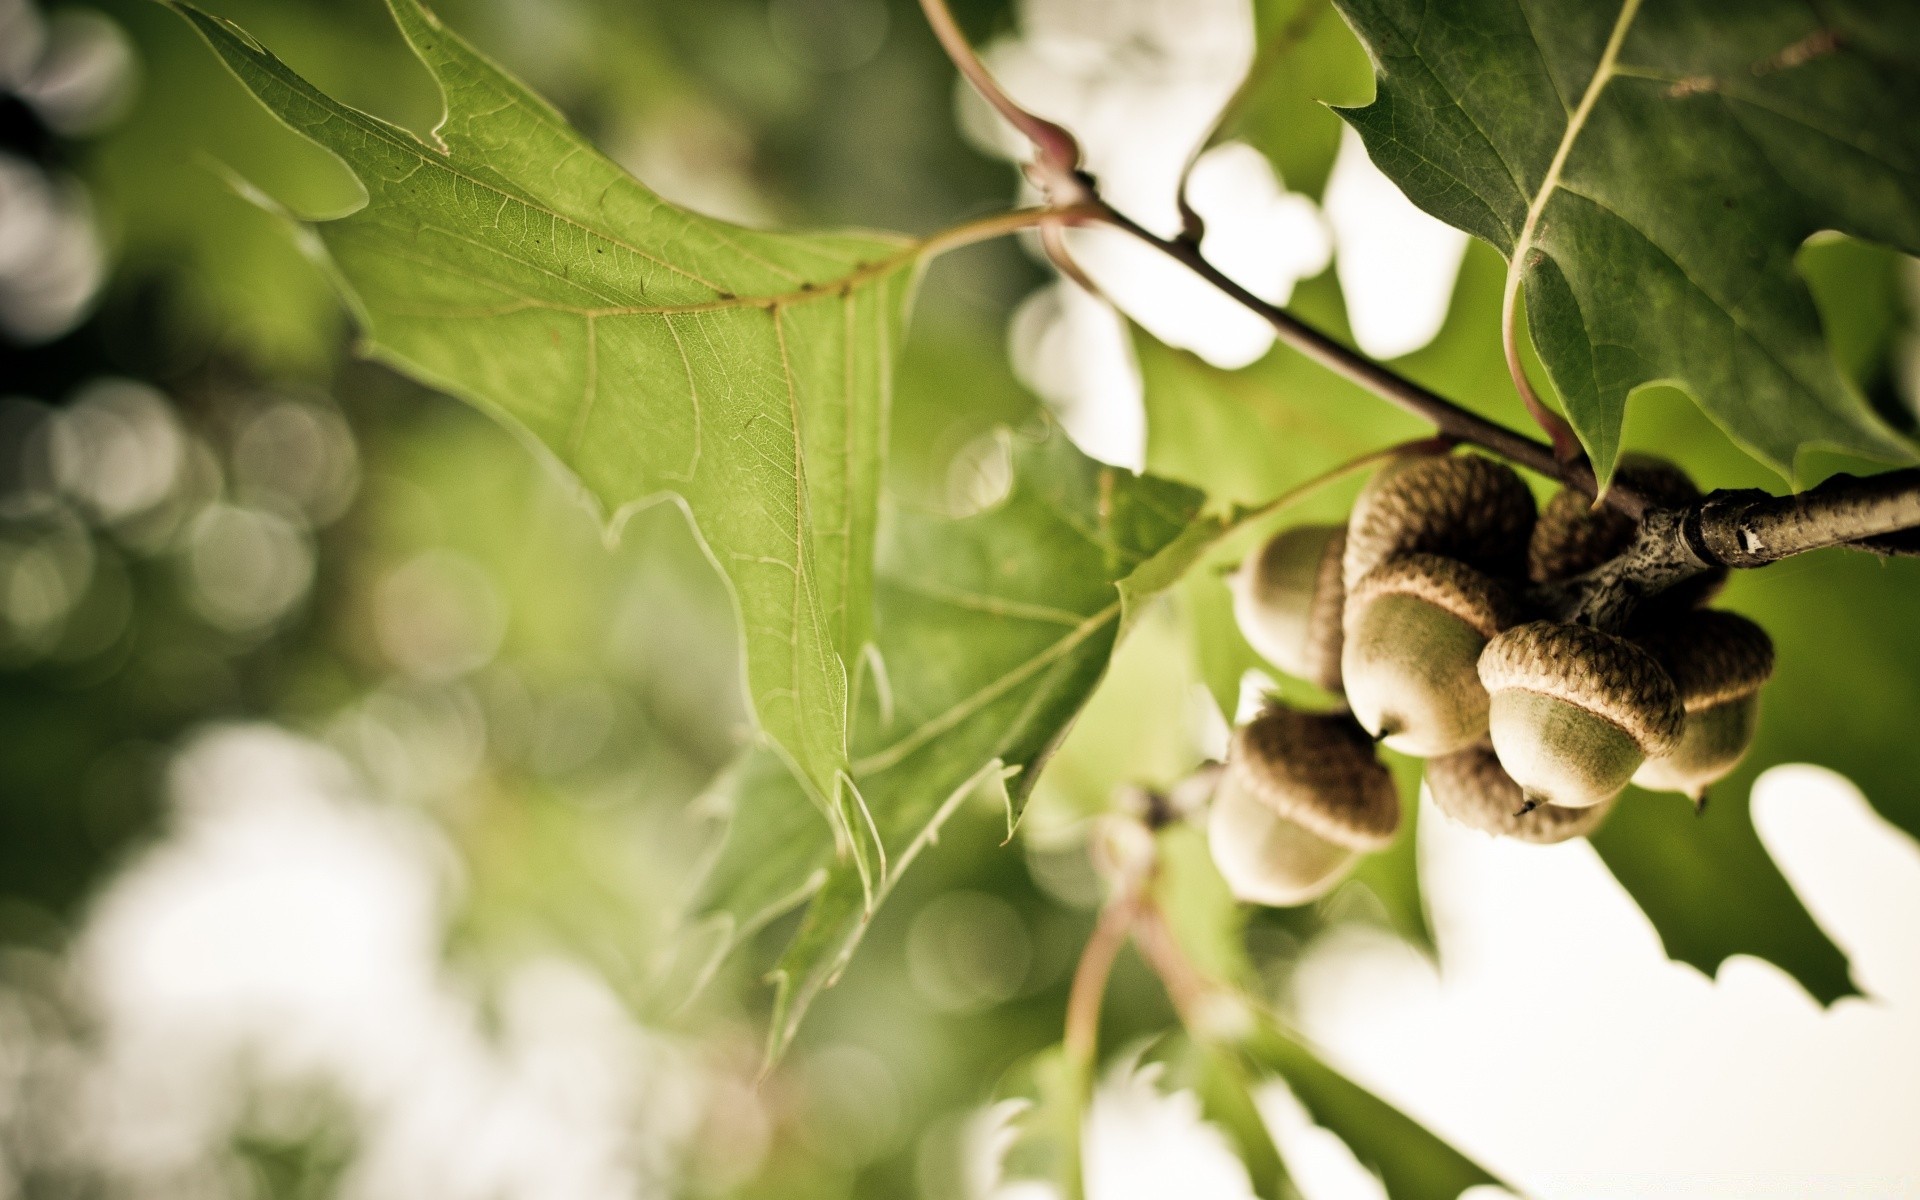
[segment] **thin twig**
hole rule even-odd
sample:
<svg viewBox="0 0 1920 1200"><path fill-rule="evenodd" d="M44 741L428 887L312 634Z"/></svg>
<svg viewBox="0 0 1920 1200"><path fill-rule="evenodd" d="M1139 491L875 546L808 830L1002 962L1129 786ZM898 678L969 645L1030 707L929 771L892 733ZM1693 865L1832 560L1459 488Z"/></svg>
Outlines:
<svg viewBox="0 0 1920 1200"><path fill-rule="evenodd" d="M1013 210L967 221L932 234L919 243L917 250L922 257L934 257L984 241L1030 230L1078 224L1101 218L1101 209L1095 205L1080 205L1035 207Z"/></svg>
<svg viewBox="0 0 1920 1200"><path fill-rule="evenodd" d="M1077 1130L1082 1123L1097 1059L1098 1030L1101 1010L1114 963L1136 921L1143 899L1143 878L1123 880L1105 905L1085 946L1073 977L1067 1003L1063 1048L1070 1100L1073 1107L1071 1127ZM1084 1186L1077 1137L1067 1151L1066 1171L1068 1196L1083 1200Z"/></svg>
<svg viewBox="0 0 1920 1200"><path fill-rule="evenodd" d="M1515 463L1595 497L1600 494L1594 471L1584 459L1563 463L1552 448L1475 413L1402 376L1365 355L1342 344L1279 307L1256 296L1216 268L1193 245L1157 236L1102 201L1097 220L1125 231L1175 259L1271 325L1281 341L1297 351L1407 411L1432 423L1442 434L1457 441L1479 445ZM1637 520L1647 509L1646 499L1618 481L1604 495L1604 501Z"/></svg>
<svg viewBox="0 0 1920 1200"><path fill-rule="evenodd" d="M1080 148L1074 135L1063 127L1022 107L1004 91L975 53L944 0L921 0L922 11L943 50L976 92L1033 145L1036 157L1028 165L1028 174L1055 205L1071 204L1087 198L1088 189L1080 172Z"/></svg>
<svg viewBox="0 0 1920 1200"><path fill-rule="evenodd" d="M1182 167L1176 190L1176 201L1182 222L1182 238L1197 245L1204 237L1204 222L1190 204L1188 192L1191 173L1202 155L1217 145L1252 97L1266 81L1267 76L1303 42L1321 14L1330 8L1328 0L1305 0L1287 22L1261 45L1241 82L1216 115L1206 134L1196 143Z"/></svg>

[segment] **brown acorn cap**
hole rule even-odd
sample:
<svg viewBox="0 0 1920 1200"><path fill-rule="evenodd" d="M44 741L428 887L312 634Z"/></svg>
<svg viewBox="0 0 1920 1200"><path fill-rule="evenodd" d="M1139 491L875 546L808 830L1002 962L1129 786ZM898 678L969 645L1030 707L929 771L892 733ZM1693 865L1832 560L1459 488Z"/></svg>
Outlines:
<svg viewBox="0 0 1920 1200"><path fill-rule="evenodd" d="M1581 625L1538 620L1509 629L1489 642L1478 663L1480 678L1490 694L1513 688L1552 697L1602 717L1624 731L1648 755L1667 753L1678 743L1685 717L1674 682L1651 654L1625 639Z"/></svg>
<svg viewBox="0 0 1920 1200"><path fill-rule="evenodd" d="M1442 609L1477 630L1483 637L1491 638L1516 622L1520 611L1506 590L1488 576L1457 560L1434 554L1406 554L1386 561L1360 579L1347 596L1348 623L1369 601L1386 594L1408 594Z"/></svg>
<svg viewBox="0 0 1920 1200"><path fill-rule="evenodd" d="M1528 810L1523 788L1506 773L1489 743L1483 742L1462 752L1426 760L1425 778L1429 794L1444 814L1461 824L1491 835L1510 837L1535 844L1553 844L1590 833L1599 826L1614 805L1613 799L1588 807L1577 808L1543 804Z"/></svg>
<svg viewBox="0 0 1920 1200"><path fill-rule="evenodd" d="M1612 507L1594 508L1593 499L1577 489L1563 488L1546 503L1529 539L1528 576L1533 582L1553 582L1578 576L1617 556L1627 548L1636 533L1636 521ZM1657 505L1673 508L1699 500L1701 492L1686 473L1668 460L1648 455L1623 454L1615 478L1641 492Z"/></svg>
<svg viewBox="0 0 1920 1200"><path fill-rule="evenodd" d="M1226 766L1237 784L1281 816L1332 842L1359 850L1377 849L1391 843L1402 814L1392 775L1378 759L1372 740L1349 714L1311 714L1272 704L1236 731Z"/></svg>
<svg viewBox="0 0 1920 1200"><path fill-rule="evenodd" d="M1350 520L1343 575L1348 588L1388 559L1411 553L1437 554L1457 559L1495 576L1520 575L1524 567L1528 535L1535 518L1535 501L1526 484L1511 467L1478 454L1429 457L1403 465L1371 482L1358 496Z"/></svg>
<svg viewBox="0 0 1920 1200"><path fill-rule="evenodd" d="M1628 549L1636 533L1637 523L1613 507L1594 508L1592 498L1576 489L1562 488L1543 508L1528 545L1528 578L1537 583L1559 582L1591 571ZM1615 479L1636 489L1658 506L1679 507L1698 501L1702 493L1686 473L1667 459L1631 452L1622 456ZM1691 577L1660 597L1652 607L1658 612L1689 608L1706 602L1723 587L1729 571L1720 567Z"/></svg>
<svg viewBox="0 0 1920 1200"><path fill-rule="evenodd" d="M1759 625L1737 614L1721 610L1697 610L1677 614L1633 639L1660 662L1674 682L1685 711L1690 713L1754 695L1770 677L1775 660L1771 639Z"/></svg>
<svg viewBox="0 0 1920 1200"><path fill-rule="evenodd" d="M1337 693L1341 687L1341 665L1345 592L1343 578L1343 564L1347 533L1342 527L1330 538L1320 564L1308 624L1308 637L1305 651L1310 668L1307 678L1325 689Z"/></svg>

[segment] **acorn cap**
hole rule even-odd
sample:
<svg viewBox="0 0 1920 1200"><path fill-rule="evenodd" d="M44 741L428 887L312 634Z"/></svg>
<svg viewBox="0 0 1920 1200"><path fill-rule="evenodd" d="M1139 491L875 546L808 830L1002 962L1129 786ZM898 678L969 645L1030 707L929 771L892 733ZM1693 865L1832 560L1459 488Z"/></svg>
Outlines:
<svg viewBox="0 0 1920 1200"><path fill-rule="evenodd" d="M1483 742L1464 751L1427 760L1424 774L1429 794L1443 813L1461 824L1491 835L1510 837L1535 844L1553 844L1589 834L1600 825L1613 806L1613 798L1589 807L1566 807L1544 803L1528 811L1523 790L1502 767L1490 744Z"/></svg>
<svg viewBox="0 0 1920 1200"><path fill-rule="evenodd" d="M1517 621L1520 611L1507 591L1489 577L1461 561L1433 554L1413 553L1391 558L1368 573L1348 592L1346 624L1350 625L1363 606L1382 595L1399 594L1412 596L1444 610L1478 631L1482 636L1490 639Z"/></svg>
<svg viewBox="0 0 1920 1200"><path fill-rule="evenodd" d="M1490 694L1514 688L1555 698L1603 718L1620 728L1648 755L1666 753L1678 743L1685 717L1674 683L1654 657L1628 640L1581 625L1537 620L1508 630L1489 642L1478 663L1480 678Z"/></svg>
<svg viewBox="0 0 1920 1200"><path fill-rule="evenodd" d="M1402 814L1392 775L1377 757L1371 738L1346 714L1309 714L1272 704L1236 731L1227 763L1233 782L1274 811L1326 840L1359 850L1374 850L1391 843Z"/></svg>
<svg viewBox="0 0 1920 1200"><path fill-rule="evenodd" d="M1672 678L1685 711L1690 713L1751 696L1765 684L1774 669L1774 649L1770 638L1760 626L1737 614L1721 610L1698 610L1678 614L1633 639L1656 659Z"/></svg>
<svg viewBox="0 0 1920 1200"><path fill-rule="evenodd" d="M1575 488L1563 488L1544 505L1528 543L1528 577L1535 582L1552 582L1571 578L1596 568L1624 551L1635 537L1637 524L1632 518L1612 507L1595 508L1593 498ZM1649 455L1623 454L1615 479L1639 491L1659 507L1678 507L1699 500L1701 492L1686 473L1669 461Z"/></svg>
<svg viewBox="0 0 1920 1200"><path fill-rule="evenodd" d="M1385 561L1409 553L1436 554L1458 559L1497 577L1523 573L1527 538L1535 518L1535 503L1531 492L1514 469L1484 456L1467 454L1420 459L1377 477L1360 493L1350 518L1343 576L1349 588Z"/></svg>

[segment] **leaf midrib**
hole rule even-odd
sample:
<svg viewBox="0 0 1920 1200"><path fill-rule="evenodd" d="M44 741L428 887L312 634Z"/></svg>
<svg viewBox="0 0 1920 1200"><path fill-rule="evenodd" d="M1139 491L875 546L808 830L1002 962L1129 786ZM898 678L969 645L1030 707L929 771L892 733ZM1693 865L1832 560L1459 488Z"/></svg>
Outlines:
<svg viewBox="0 0 1920 1200"><path fill-rule="evenodd" d="M1590 80L1567 124L1540 185L1532 199L1508 264L1508 287L1510 292L1516 285L1527 251L1531 249L1541 215L1552 194L1560 188L1560 179L1572 150L1607 84L1615 77L1618 55L1642 0L1624 0ZM1551 71L1547 71L1548 79L1552 82Z"/></svg>

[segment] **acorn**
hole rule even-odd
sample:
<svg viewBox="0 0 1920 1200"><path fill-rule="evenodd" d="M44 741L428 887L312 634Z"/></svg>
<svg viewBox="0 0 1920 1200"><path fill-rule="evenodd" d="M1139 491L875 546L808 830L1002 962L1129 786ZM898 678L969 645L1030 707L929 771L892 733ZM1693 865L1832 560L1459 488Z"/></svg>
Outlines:
<svg viewBox="0 0 1920 1200"><path fill-rule="evenodd" d="M1527 540L1536 516L1532 492L1513 468L1484 456L1467 454L1403 459L1376 476L1358 496L1349 519L1342 578L1350 592L1366 574L1392 558L1410 554L1431 554L1456 559L1497 578L1523 574Z"/></svg>
<svg viewBox="0 0 1920 1200"><path fill-rule="evenodd" d="M1424 783L1435 804L1446 816L1465 826L1492 835L1508 837L1535 844L1552 844L1588 835L1602 823L1616 802L1610 799L1588 807L1564 807L1547 803L1528 809L1522 789L1502 767L1490 743L1482 742L1460 752L1427 760Z"/></svg>
<svg viewBox="0 0 1920 1200"><path fill-rule="evenodd" d="M1362 853L1388 846L1399 826L1400 808L1394 782L1363 731L1345 714L1311 714L1272 704L1236 732L1209 813L1208 836L1213 860L1236 897L1272 907L1305 904L1330 890Z"/></svg>
<svg viewBox="0 0 1920 1200"><path fill-rule="evenodd" d="M1347 597L1342 669L1347 701L1360 724L1394 750L1418 756L1447 755L1470 745L1487 734L1488 698L1476 665L1488 641L1518 618L1514 603L1502 586L1460 561L1431 554L1406 554L1387 561L1362 578Z"/></svg>
<svg viewBox="0 0 1920 1200"><path fill-rule="evenodd" d="M1562 488L1543 507L1528 542L1527 578L1536 583L1560 582L1590 572L1628 549L1637 534L1638 522L1615 508L1595 505L1593 498L1578 489ZM1661 507L1681 507L1698 501L1702 494L1691 478L1672 461L1650 455L1631 453L1622 456L1615 477ZM1691 577L1669 593L1661 608L1688 608L1707 601L1725 582L1728 572L1721 568Z"/></svg>
<svg viewBox="0 0 1920 1200"><path fill-rule="evenodd" d="M1650 757L1633 776L1634 783L1652 790L1682 792L1701 805L1707 788L1732 772L1751 745L1758 724L1760 690L1773 671L1774 653L1770 638L1757 624L1736 614L1716 609L1682 613L1635 639L1664 667L1674 682L1686 716L1678 744L1666 753Z"/></svg>
<svg viewBox="0 0 1920 1200"><path fill-rule="evenodd" d="M1547 803L1568 807L1592 807L1618 794L1648 757L1670 754L1680 741L1684 714L1673 680L1648 652L1620 637L1580 625L1541 621L1515 626L1491 640L1478 662L1479 677L1490 695L1489 734L1501 765L1523 790L1525 808Z"/></svg>
<svg viewBox="0 0 1920 1200"><path fill-rule="evenodd" d="M1347 530L1341 525L1307 525L1280 530L1244 561L1230 578L1236 621L1248 643L1269 662L1287 674L1308 680L1330 691L1340 690L1341 616L1345 595L1341 570Z"/></svg>

